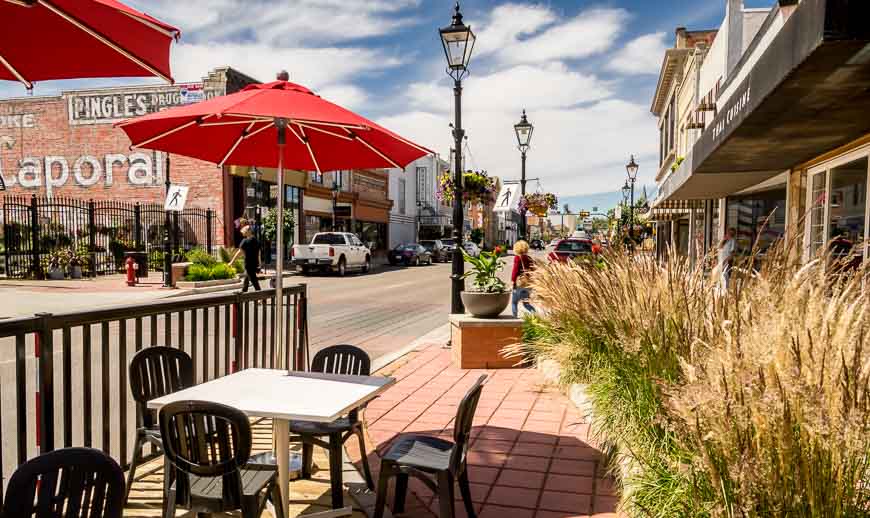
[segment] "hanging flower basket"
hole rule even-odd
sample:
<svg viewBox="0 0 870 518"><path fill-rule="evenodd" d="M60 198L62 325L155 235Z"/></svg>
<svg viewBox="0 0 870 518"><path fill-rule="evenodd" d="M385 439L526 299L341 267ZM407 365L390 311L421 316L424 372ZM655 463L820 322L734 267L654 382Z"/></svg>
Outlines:
<svg viewBox="0 0 870 518"><path fill-rule="evenodd" d="M531 193L523 196L519 202L519 210L529 212L540 217L546 216L550 210L558 209L558 200L555 194L549 193Z"/></svg>
<svg viewBox="0 0 870 518"><path fill-rule="evenodd" d="M495 201L496 192L495 179L488 176L486 171L468 171L463 174L463 187L462 191L463 199L463 203L476 203L489 204ZM447 205L452 204L455 196L456 188L455 183L449 171L445 171L438 179L438 188L437 195L440 200Z"/></svg>

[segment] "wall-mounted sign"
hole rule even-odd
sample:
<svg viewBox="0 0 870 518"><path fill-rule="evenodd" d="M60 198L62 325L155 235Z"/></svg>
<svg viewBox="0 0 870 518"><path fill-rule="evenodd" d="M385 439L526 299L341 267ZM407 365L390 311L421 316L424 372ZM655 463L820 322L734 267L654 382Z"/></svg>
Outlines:
<svg viewBox="0 0 870 518"><path fill-rule="evenodd" d="M179 212L183 211L186 201L188 195L189 187L184 185L171 184L167 192L164 206L164 210L169 211L174 211Z"/></svg>
<svg viewBox="0 0 870 518"><path fill-rule="evenodd" d="M101 183L106 187L112 187L117 176L125 176L130 185L138 187L152 187L159 184L163 174L162 167L163 162L155 152L134 152L129 154L112 153L101 156L83 155L72 160L60 155L38 156L27 156L15 162L8 174L4 173L4 163L0 158L0 177L9 188L18 184L21 188L38 190L44 187L46 196L52 196L54 189L64 187L72 181L74 185L86 188L96 186Z"/></svg>
<svg viewBox="0 0 870 518"><path fill-rule="evenodd" d="M181 84L168 87L143 89L139 91L127 89L73 93L67 95L69 121L71 125L110 123L155 112L167 108L189 104L214 97L220 94L216 89L205 89L200 82L190 84Z"/></svg>

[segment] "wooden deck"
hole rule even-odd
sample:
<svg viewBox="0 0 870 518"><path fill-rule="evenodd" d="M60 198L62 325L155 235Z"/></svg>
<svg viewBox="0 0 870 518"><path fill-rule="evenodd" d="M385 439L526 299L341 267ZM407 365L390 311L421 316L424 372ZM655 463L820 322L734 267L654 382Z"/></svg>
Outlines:
<svg viewBox="0 0 870 518"><path fill-rule="evenodd" d="M291 517L330 510L330 489L328 463L326 451L315 447L314 460L316 468L311 480L291 481L291 503L290 507ZM163 459L157 459L137 469L137 479L132 488L129 500L124 512L124 518L160 518L162 514L163 488ZM253 424L254 452L267 451L272 448L272 429L270 421L264 420ZM354 518L364 518L365 514L358 509L355 502L345 491L345 505L354 505ZM176 517L194 517L192 513L179 509L176 513ZM262 518L274 518L268 510L263 513Z"/></svg>

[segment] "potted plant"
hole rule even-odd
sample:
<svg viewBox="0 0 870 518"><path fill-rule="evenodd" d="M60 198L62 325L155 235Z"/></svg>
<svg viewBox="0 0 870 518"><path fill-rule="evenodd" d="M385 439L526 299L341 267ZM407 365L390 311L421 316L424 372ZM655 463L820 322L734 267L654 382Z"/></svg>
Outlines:
<svg viewBox="0 0 870 518"><path fill-rule="evenodd" d="M74 279L81 279L83 276L83 267L89 262L89 255L86 247L81 246L75 250L67 249L66 252L68 258L68 262L70 277Z"/></svg>
<svg viewBox="0 0 870 518"><path fill-rule="evenodd" d="M504 311L510 301L510 292L503 280L498 277L498 272L503 268L504 263L498 254L490 252L481 252L479 257L473 257L463 252L464 260L472 265L471 269L464 274L463 278L473 277L472 289L461 292L461 299L468 313L479 318L495 318Z"/></svg>
<svg viewBox="0 0 870 518"><path fill-rule="evenodd" d="M61 280L65 278L64 268L69 264L69 259L65 251L66 250L54 250L44 260L44 268L50 280Z"/></svg>

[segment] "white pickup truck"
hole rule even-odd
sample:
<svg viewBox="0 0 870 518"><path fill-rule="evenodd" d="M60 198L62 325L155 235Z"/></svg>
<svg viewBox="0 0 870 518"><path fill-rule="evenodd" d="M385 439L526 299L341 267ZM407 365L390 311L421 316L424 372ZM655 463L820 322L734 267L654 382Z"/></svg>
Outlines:
<svg viewBox="0 0 870 518"><path fill-rule="evenodd" d="M294 245L291 250L291 261L304 276L315 270L337 272L340 276L344 276L348 270L358 270L365 273L371 269L371 253L368 247L363 244L355 234L341 232L322 232L314 235L309 245Z"/></svg>

